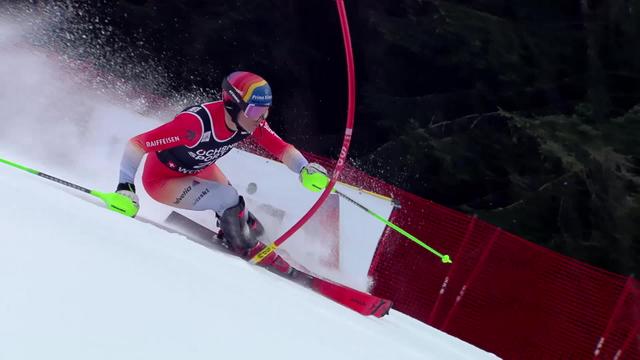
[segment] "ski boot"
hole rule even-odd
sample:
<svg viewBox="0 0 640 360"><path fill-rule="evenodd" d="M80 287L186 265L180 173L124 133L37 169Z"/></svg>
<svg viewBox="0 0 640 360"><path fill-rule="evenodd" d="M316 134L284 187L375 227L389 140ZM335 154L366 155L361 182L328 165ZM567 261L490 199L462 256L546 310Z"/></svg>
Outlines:
<svg viewBox="0 0 640 360"><path fill-rule="evenodd" d="M267 246L258 239L264 234L264 228L255 216L245 209L245 202L241 195L237 205L226 210L219 218L219 224L220 230L217 235L224 246L231 250L239 256L247 260L252 258ZM290 275L294 270L284 259L274 252L272 252L258 264L262 266L273 269L282 274Z"/></svg>
<svg viewBox="0 0 640 360"><path fill-rule="evenodd" d="M216 239L225 247L232 250L239 249L244 249L253 246L257 240L264 234L264 227L250 211L245 210L245 205L243 197L239 196L238 204L224 211L222 216L216 214L217 222L219 229L216 235Z"/></svg>

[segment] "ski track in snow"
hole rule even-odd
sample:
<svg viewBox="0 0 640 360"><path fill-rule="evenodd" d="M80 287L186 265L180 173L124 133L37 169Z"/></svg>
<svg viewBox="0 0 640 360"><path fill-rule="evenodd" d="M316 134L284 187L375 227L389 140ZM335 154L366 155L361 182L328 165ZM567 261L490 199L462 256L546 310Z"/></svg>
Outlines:
<svg viewBox="0 0 640 360"><path fill-rule="evenodd" d="M479 359L496 357L394 310L384 319L363 317L315 293L234 257L205 248L180 236L106 210L51 182L0 164L0 196L3 200L0 214L0 359L249 359ZM137 114L119 95L83 86L48 55L24 43L19 27L0 17L0 106L1 110L0 156L91 188L110 189L116 183L118 165L124 144L130 135L156 126L161 120Z"/></svg>

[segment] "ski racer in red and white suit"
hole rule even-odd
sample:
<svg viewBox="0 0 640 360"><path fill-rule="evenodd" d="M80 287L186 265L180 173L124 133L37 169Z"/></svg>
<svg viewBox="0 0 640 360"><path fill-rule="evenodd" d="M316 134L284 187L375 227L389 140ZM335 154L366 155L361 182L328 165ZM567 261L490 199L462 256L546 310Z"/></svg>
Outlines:
<svg viewBox="0 0 640 360"><path fill-rule="evenodd" d="M126 146L121 162L117 192L129 197L137 203L135 192L134 179L143 156L148 153L141 178L144 188L155 201L174 207L191 210L214 210L218 218L221 231L227 244L241 256L250 258L264 248L264 244L257 239L264 232L259 222L245 207L244 200L214 162L227 153L239 142L249 137L279 159L300 178L305 186L315 191L322 190L328 182L326 171L319 164L310 164L294 146L285 142L270 129L265 119L271 102L271 93L267 83L255 74L244 72L235 72L225 79L226 86L234 86L231 90L245 96L239 103L230 97L223 85L223 101L211 102L186 108L171 121L154 129L131 138ZM263 260L262 265L273 265L282 272L289 272L291 267L273 252L270 257ZM313 187L308 187L308 182L314 183Z"/></svg>

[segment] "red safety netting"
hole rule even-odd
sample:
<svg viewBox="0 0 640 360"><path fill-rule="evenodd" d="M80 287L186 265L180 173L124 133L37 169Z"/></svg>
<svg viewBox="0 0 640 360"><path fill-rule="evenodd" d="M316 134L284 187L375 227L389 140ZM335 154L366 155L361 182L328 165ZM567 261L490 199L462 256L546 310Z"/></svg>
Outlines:
<svg viewBox="0 0 640 360"><path fill-rule="evenodd" d="M399 189L348 166L343 170L342 181L394 198L400 206L393 211L390 220L441 252L451 256L454 264L443 264L438 258L391 229L385 229L369 273L374 278L373 294L394 300L394 308L479 347L508 359L528 359L565 358L640 359L640 286L637 280L611 273L564 256L511 234L478 219L452 210ZM334 162L305 153L308 158L331 168Z"/></svg>

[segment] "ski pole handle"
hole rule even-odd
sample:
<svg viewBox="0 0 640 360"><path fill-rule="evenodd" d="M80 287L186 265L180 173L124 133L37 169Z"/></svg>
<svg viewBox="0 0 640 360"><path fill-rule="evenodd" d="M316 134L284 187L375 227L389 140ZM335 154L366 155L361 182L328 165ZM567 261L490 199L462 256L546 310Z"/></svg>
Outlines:
<svg viewBox="0 0 640 360"><path fill-rule="evenodd" d="M137 214L138 208L128 197L115 193L105 193L98 191L89 189L52 176L31 168L0 158L0 162L13 167L38 176L57 183L91 195L100 199L106 204L108 209L112 210L127 216L133 217Z"/></svg>
<svg viewBox="0 0 640 360"><path fill-rule="evenodd" d="M135 217L139 209L139 207L129 198L123 195L114 192L108 193L103 193L92 189L90 194L102 200L107 206L111 210L122 214L129 217Z"/></svg>

